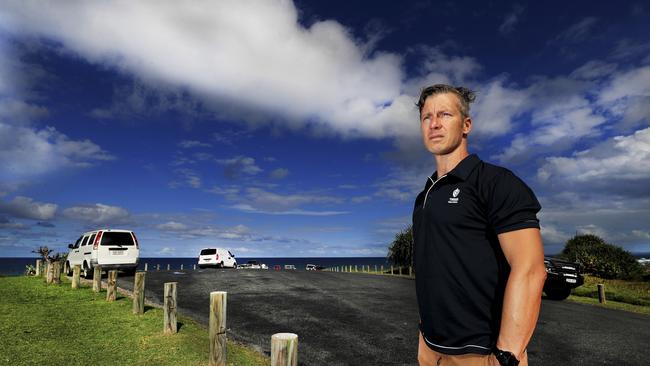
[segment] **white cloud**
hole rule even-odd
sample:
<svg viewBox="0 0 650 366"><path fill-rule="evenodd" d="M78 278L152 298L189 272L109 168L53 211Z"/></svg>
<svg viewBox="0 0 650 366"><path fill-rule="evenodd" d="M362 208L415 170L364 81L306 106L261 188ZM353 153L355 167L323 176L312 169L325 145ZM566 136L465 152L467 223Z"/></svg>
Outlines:
<svg viewBox="0 0 650 366"><path fill-rule="evenodd" d="M63 215L70 219L101 225L125 223L129 220L130 216L129 212L124 208L97 203L93 205L86 205L70 207L63 210Z"/></svg>
<svg viewBox="0 0 650 366"><path fill-rule="evenodd" d="M163 224L160 224L156 226L157 229L167 231L182 231L187 229L189 227L186 225L178 222L172 221L170 221Z"/></svg>
<svg viewBox="0 0 650 366"><path fill-rule="evenodd" d="M207 99L231 100L261 110L276 112L286 117L300 119L309 118L318 124L327 126L342 134L380 136L402 134L400 125L411 122L402 114L406 105L400 100L403 75L400 56L384 52L368 52L367 44L355 40L345 27L332 20L317 21L306 28L298 22L298 12L292 1L197 1L191 5L148 1L129 3L117 1L99 2L70 1L46 7L37 2L19 1L3 2L1 9L6 29L15 34L35 34L59 42L67 49L94 63L108 65L134 74L143 80L184 86Z"/></svg>
<svg viewBox="0 0 650 366"><path fill-rule="evenodd" d="M590 31L593 26L598 22L598 19L594 17L585 17L562 32L556 37L556 41L571 43L577 43L582 41L592 34Z"/></svg>
<svg viewBox="0 0 650 366"><path fill-rule="evenodd" d="M88 140L72 140L52 127L48 127L40 130L21 126L15 126L0 122L0 178L13 181L30 178L61 169L66 168L80 168L92 166L95 162L100 161L112 160L114 157L94 143Z"/></svg>
<svg viewBox="0 0 650 366"><path fill-rule="evenodd" d="M202 186L202 180L198 173L191 169L183 168L174 170L178 177L178 180L173 181L168 184L172 188L177 188L182 186L186 186L197 189Z"/></svg>
<svg viewBox="0 0 650 366"><path fill-rule="evenodd" d="M275 179L280 179L284 178L289 175L289 170L285 168L280 168L273 170L269 175L270 178Z"/></svg>
<svg viewBox="0 0 650 366"><path fill-rule="evenodd" d="M502 23L499 27L499 33L506 35L511 33L514 31L515 27L520 20L521 15L525 9L521 5L515 4L512 11L506 15Z"/></svg>
<svg viewBox="0 0 650 366"><path fill-rule="evenodd" d="M204 143L199 141L193 140L184 140L178 143L179 147L187 149L199 147L211 147L212 145L208 143Z"/></svg>
<svg viewBox="0 0 650 366"><path fill-rule="evenodd" d="M574 153L572 157L552 157L546 158L546 162L538 171L538 177L542 182L559 181L569 185L578 183L589 184L592 189L601 186L606 186L616 191L624 191L629 186L623 186L622 182L639 183L639 189L647 189L647 185L650 181L650 136L650 128L646 128L628 136L616 136L589 149Z"/></svg>
<svg viewBox="0 0 650 366"><path fill-rule="evenodd" d="M51 203L36 202L31 198L22 196L18 196L9 202L0 202L0 212L3 212L17 218L22 218L40 220L48 220L54 218L58 207L58 205Z"/></svg>
<svg viewBox="0 0 650 366"><path fill-rule="evenodd" d="M263 171L258 165L256 165L254 158L243 156L239 156L229 159L220 159L216 161L225 166L224 170L224 174L227 178L234 179L241 177L243 175L255 175Z"/></svg>
<svg viewBox="0 0 650 366"><path fill-rule="evenodd" d="M273 215L285 215L308 216L329 216L347 214L350 212L344 211L319 211L298 209L278 210L274 210L262 209L254 207L248 204L238 204L231 206L231 208L249 213L253 213Z"/></svg>

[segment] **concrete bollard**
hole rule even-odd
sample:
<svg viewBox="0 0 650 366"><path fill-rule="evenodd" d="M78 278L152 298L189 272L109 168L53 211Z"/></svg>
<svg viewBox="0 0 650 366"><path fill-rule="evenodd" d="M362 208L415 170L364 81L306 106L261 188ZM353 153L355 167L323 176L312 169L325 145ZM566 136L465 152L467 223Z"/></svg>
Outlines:
<svg viewBox="0 0 650 366"><path fill-rule="evenodd" d="M193 270L196 271L196 264L193 265Z"/></svg>
<svg viewBox="0 0 650 366"><path fill-rule="evenodd" d="M171 270L170 269L170 264L167 264L167 271Z"/></svg>
<svg viewBox="0 0 650 366"><path fill-rule="evenodd" d="M210 292L210 307L209 330L210 347L209 366L226 366L226 319L227 297L227 292L220 291Z"/></svg>
<svg viewBox="0 0 650 366"><path fill-rule="evenodd" d="M144 267L144 271L147 272L148 270L148 263L145 263Z"/></svg>
<svg viewBox="0 0 650 366"><path fill-rule="evenodd" d="M180 267L181 272L184 268L184 266L182 263L180 266Z"/></svg>
<svg viewBox="0 0 650 366"><path fill-rule="evenodd" d="M158 271L160 271L160 264L157 264L156 269Z"/></svg>
<svg viewBox="0 0 650 366"><path fill-rule="evenodd" d="M297 366L297 359L298 337L295 333L278 333L271 336L271 366Z"/></svg>

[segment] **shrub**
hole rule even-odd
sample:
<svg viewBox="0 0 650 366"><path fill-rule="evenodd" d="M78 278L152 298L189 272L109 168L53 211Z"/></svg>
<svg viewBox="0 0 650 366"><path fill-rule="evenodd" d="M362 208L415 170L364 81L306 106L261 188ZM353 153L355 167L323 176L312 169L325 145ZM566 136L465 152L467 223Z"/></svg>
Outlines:
<svg viewBox="0 0 650 366"><path fill-rule="evenodd" d="M589 234L577 235L567 241L566 245L559 257L580 263L583 267L584 272L603 278L610 279L639 279L642 275L642 268L633 256L628 252L620 247L607 243L601 238L595 235Z"/></svg>
<svg viewBox="0 0 650 366"><path fill-rule="evenodd" d="M413 247L412 226L410 225L403 230L396 234L395 238L389 247L388 258L392 263L398 266L411 266L413 262Z"/></svg>

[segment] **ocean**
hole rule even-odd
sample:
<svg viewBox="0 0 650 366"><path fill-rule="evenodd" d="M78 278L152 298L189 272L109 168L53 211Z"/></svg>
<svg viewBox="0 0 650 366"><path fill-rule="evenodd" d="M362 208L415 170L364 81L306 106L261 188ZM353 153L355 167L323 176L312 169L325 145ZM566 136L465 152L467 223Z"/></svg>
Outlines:
<svg viewBox="0 0 650 366"><path fill-rule="evenodd" d="M305 270L306 264L313 264L325 267L331 267L348 265L355 266L370 266L373 270L375 265L388 267L392 264L384 257L317 257L299 258L295 257L281 258L268 258L258 257L252 258L238 257L236 261L240 264L246 263L249 260L256 260L260 263L264 263L271 269L276 265L281 265L284 269L284 265L291 264L295 266L297 270ZM161 270L166 270L169 263L171 270L179 270L182 263L185 270L192 269L194 264L197 264L197 257L179 258L172 258L164 257L160 258L140 258L138 269L143 270L146 262L150 271L155 270L158 263ZM0 257L0 275L22 275L25 271L25 267L30 264L35 265L37 257L24 257L18 258Z"/></svg>

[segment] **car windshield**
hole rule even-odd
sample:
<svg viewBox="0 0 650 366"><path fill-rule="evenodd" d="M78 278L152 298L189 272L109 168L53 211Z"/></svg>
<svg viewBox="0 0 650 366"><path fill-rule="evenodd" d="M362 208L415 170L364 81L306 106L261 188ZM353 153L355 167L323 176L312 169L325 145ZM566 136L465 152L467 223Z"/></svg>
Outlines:
<svg viewBox="0 0 650 366"><path fill-rule="evenodd" d="M133 238L130 232L104 232L102 236L101 246L115 245L126 246L134 246Z"/></svg>
<svg viewBox="0 0 650 366"><path fill-rule="evenodd" d="M203 249L200 254L201 255L212 255L216 254L216 249Z"/></svg>

